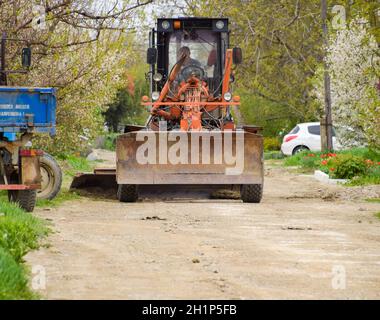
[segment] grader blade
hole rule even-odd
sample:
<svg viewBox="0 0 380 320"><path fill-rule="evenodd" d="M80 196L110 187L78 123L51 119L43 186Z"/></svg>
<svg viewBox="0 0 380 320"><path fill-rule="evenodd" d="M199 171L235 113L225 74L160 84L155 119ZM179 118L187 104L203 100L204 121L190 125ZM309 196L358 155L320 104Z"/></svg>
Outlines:
<svg viewBox="0 0 380 320"><path fill-rule="evenodd" d="M146 131L134 132L122 135L117 140L117 159L116 180L119 185L251 185L261 185L263 181L263 136L243 131L229 132L214 131L194 132L162 132Z"/></svg>
<svg viewBox="0 0 380 320"><path fill-rule="evenodd" d="M86 189L87 191L91 191L91 188L97 188L107 190L113 189L117 189L116 174L116 169L95 169L93 173L78 173L74 178L70 187L70 189L78 189L76 190Z"/></svg>

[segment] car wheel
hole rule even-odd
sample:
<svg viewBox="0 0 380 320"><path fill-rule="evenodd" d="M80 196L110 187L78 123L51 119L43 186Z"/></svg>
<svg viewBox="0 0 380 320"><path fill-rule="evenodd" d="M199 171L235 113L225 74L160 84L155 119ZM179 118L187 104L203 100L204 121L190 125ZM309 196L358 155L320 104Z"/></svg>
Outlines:
<svg viewBox="0 0 380 320"><path fill-rule="evenodd" d="M300 146L296 147L293 151L293 155L295 155L302 152L309 150L310 150L310 149L304 146Z"/></svg>

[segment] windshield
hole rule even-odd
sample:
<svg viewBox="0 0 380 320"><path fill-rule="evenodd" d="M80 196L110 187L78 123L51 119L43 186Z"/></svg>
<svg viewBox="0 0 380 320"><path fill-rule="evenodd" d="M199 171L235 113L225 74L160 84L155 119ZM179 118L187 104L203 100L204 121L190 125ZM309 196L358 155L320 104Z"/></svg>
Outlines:
<svg viewBox="0 0 380 320"><path fill-rule="evenodd" d="M184 68L190 65L194 65L202 69L203 69L205 78L214 78L214 74L217 68L217 38L216 33L206 30L200 30L196 31L194 30L190 32L186 31L177 31L172 34L170 38L169 49L169 69L170 71L178 60L183 50L190 51L190 58L184 63L183 68Z"/></svg>

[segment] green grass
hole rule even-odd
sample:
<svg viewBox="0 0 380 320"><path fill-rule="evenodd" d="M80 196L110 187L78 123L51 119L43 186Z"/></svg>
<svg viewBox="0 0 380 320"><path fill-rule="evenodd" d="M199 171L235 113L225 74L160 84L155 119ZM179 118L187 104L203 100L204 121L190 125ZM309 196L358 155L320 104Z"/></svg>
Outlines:
<svg viewBox="0 0 380 320"><path fill-rule="evenodd" d="M371 199L366 199L367 202L374 203L380 203L380 198L375 198Z"/></svg>
<svg viewBox="0 0 380 320"><path fill-rule="evenodd" d="M317 152L305 151L294 156L286 158L283 163L285 166L292 167L297 167L302 172L310 173L316 170L321 168L321 155L326 154L325 152ZM380 166L376 165L367 170L365 175L361 175L350 180L346 185L349 186L356 186L371 185L380 184ZM372 150L365 148L356 148L352 149L339 152L335 152L339 155L351 155L363 159L363 162L368 159L376 163L380 162L380 152Z"/></svg>
<svg viewBox="0 0 380 320"><path fill-rule="evenodd" d="M380 213L379 211L376 215L377 218L380 219Z"/></svg>
<svg viewBox="0 0 380 320"><path fill-rule="evenodd" d="M380 162L380 151L376 150L372 150L367 148L353 148L353 149L337 152L340 154L351 154L355 156L361 157L365 159L370 159L376 162Z"/></svg>
<svg viewBox="0 0 380 320"><path fill-rule="evenodd" d="M38 296L31 291L28 286L28 273L23 263L23 257L31 250L39 249L41 239L47 236L49 231L45 221L25 212L15 204L8 203L7 192L2 191L0 194L0 300L38 299ZM62 189L59 195L53 201L43 200L37 200L37 207L57 207L67 201L78 199L80 196L74 192L70 192L69 189L73 176L79 172L85 172L92 171L96 163L89 162L84 158L70 156L59 162L63 170L63 182Z"/></svg>
<svg viewBox="0 0 380 320"><path fill-rule="evenodd" d="M65 164L62 166L65 174L67 174L71 176L75 176L78 172L91 172L94 166L87 159L80 157L72 156L68 156L65 161Z"/></svg>
<svg viewBox="0 0 380 320"><path fill-rule="evenodd" d="M4 200L6 197L3 192L0 196L0 300L28 299L32 299L37 297L28 289L27 273L23 264L23 257L31 250L39 249L41 239L49 234L49 229L44 221L25 212L15 204L11 204Z"/></svg>
<svg viewBox="0 0 380 320"><path fill-rule="evenodd" d="M270 152L265 152L264 155L264 159L267 160L278 160L283 159L286 157L279 151L268 151Z"/></svg>
<svg viewBox="0 0 380 320"><path fill-rule="evenodd" d="M116 138L121 134L117 133L110 133L105 136L104 148L107 150L111 151L115 151L116 149Z"/></svg>
<svg viewBox="0 0 380 320"><path fill-rule="evenodd" d="M80 197L77 193L70 191L67 189L63 188L59 194L55 199L51 200L37 200L37 204L36 207L39 208L53 207L57 207L61 205L67 201L70 201L79 199Z"/></svg>
<svg viewBox="0 0 380 320"><path fill-rule="evenodd" d="M39 245L39 239L48 234L48 229L45 223L40 219L30 214L25 212L20 208L17 205L6 202L0 202L0 247L7 251L17 262L22 262L22 257L31 249L37 249Z"/></svg>
<svg viewBox="0 0 380 320"><path fill-rule="evenodd" d="M372 185L376 185L380 184L380 176L359 176L361 177L357 177L351 180L345 185L350 186L354 187L357 186Z"/></svg>
<svg viewBox="0 0 380 320"><path fill-rule="evenodd" d="M350 154L354 156L360 157L364 159L370 159L376 162L380 162L380 152L372 150L365 148L356 148L352 149L338 152L335 153L340 154ZM287 166L304 166L305 157L310 154L314 154L319 161L321 155L327 152L316 152L306 151L293 156L285 158L284 164ZM307 166L311 167L312 159L307 159L306 168Z"/></svg>
<svg viewBox="0 0 380 320"><path fill-rule="evenodd" d="M24 267L16 262L10 254L0 247L0 300L27 300L36 299L37 295L32 292L29 287L28 284L27 272L26 272Z"/></svg>

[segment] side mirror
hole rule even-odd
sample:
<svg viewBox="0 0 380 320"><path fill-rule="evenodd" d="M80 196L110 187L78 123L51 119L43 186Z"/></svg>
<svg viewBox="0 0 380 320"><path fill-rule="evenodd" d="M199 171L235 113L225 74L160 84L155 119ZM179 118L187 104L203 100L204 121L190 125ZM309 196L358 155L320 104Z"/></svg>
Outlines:
<svg viewBox="0 0 380 320"><path fill-rule="evenodd" d="M242 49L238 47L234 47L236 48L233 48L233 63L236 65L241 64L243 62Z"/></svg>
<svg viewBox="0 0 380 320"><path fill-rule="evenodd" d="M29 68L31 65L32 56L32 52L30 48L23 48L22 51L22 64L23 68Z"/></svg>
<svg viewBox="0 0 380 320"><path fill-rule="evenodd" d="M148 48L147 53L147 63L150 65L152 65L156 63L157 61L157 49L155 48Z"/></svg>

